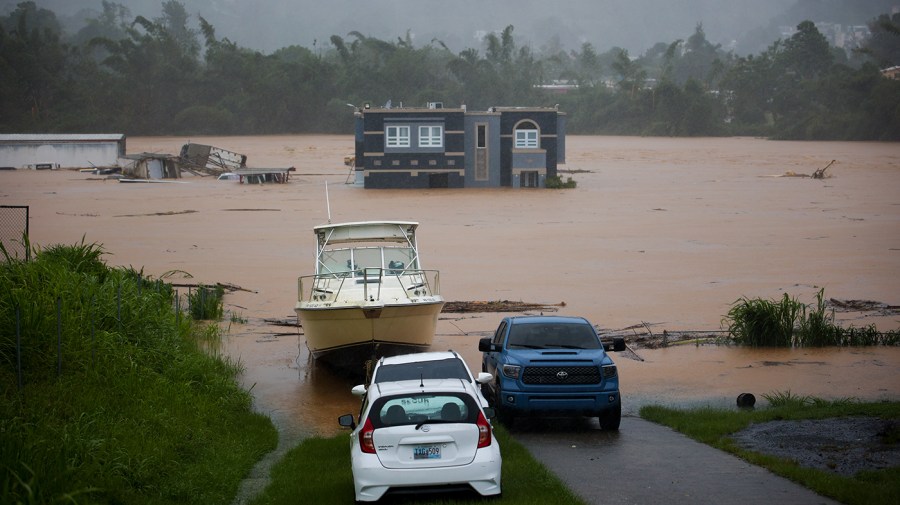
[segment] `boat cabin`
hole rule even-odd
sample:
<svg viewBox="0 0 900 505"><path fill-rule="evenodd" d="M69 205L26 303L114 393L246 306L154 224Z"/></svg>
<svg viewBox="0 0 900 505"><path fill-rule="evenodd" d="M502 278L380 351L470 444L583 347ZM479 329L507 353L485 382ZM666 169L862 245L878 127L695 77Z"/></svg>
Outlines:
<svg viewBox="0 0 900 505"><path fill-rule="evenodd" d="M415 241L415 230L418 224L409 222L378 222L376 223L347 223L339 225L323 225L315 228L319 248L316 274L330 274L336 277L372 277L366 272L381 271L388 275L398 275L409 270L418 270L418 257Z"/></svg>

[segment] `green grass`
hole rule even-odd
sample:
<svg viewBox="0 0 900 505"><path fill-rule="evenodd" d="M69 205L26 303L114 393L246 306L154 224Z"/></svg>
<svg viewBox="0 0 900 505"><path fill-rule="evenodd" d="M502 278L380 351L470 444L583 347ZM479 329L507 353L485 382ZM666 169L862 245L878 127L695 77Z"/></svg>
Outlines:
<svg viewBox="0 0 900 505"><path fill-rule="evenodd" d="M277 434L269 419L252 411L250 395L234 381L240 365L203 353L200 341L215 338L216 326L196 325L175 315L171 286L145 280L139 271L109 268L101 261L102 247L82 244L74 247L56 246L37 252L33 261L23 262L6 257L0 264L0 503L33 503L164 504L187 503L230 504L242 479L258 459L276 446ZM21 335L21 355L17 351L16 334ZM23 387L17 385L20 370Z"/></svg>
<svg viewBox="0 0 900 505"><path fill-rule="evenodd" d="M350 442L348 432L328 438L309 438L291 451L272 469L272 484L251 504L256 505L284 505L297 503L298 497L303 497L303 502L320 505L353 503L354 492L350 462ZM541 505L549 503L562 504L584 504L581 500L565 487L562 482L532 457L525 447L513 440L502 426L495 425L494 433L500 443L503 460L502 469L502 497L488 501L492 504ZM484 499L473 493L451 497L440 495L419 499L408 497L396 501L405 504L443 504L484 503Z"/></svg>
<svg viewBox="0 0 900 505"><path fill-rule="evenodd" d="M645 406L640 411L641 417L670 427L696 440L736 455L749 462L767 468L816 492L850 505L896 504L900 499L900 467L877 471L861 472L851 478L817 469L802 467L795 462L747 450L736 445L730 436L751 424L777 420L819 419L850 416L871 416L889 419L900 419L900 402L862 403L847 399L827 401L807 396L799 396L788 392L766 395L773 405L769 408L737 411L704 408L692 410L680 410L657 406Z"/></svg>

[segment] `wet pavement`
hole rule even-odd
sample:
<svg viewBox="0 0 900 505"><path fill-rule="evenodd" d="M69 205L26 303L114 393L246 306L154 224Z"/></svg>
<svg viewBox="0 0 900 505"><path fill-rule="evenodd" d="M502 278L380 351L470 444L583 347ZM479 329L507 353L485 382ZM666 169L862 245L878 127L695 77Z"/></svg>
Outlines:
<svg viewBox="0 0 900 505"><path fill-rule="evenodd" d="M695 441L671 429L636 417L625 416L618 432L601 432L595 420L590 424L544 423L538 422L515 429L514 438L526 446L533 456L559 477L573 492L590 504L637 504L648 505L678 503L704 504L730 504L789 503L795 505L821 505L838 503L768 471L721 451Z"/></svg>

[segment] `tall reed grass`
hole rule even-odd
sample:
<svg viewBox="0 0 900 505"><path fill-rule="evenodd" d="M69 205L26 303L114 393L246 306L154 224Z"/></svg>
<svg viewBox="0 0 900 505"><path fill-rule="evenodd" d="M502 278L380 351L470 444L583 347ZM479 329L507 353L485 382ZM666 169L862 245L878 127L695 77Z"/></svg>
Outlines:
<svg viewBox="0 0 900 505"><path fill-rule="evenodd" d="M879 332L874 325L861 328L853 327L844 328L836 324L834 310L829 310L825 302L824 289L820 289L816 296L816 304L808 306L785 293L779 301L743 297L735 302L722 322L732 340L737 344L758 347L812 347L835 346L900 345L900 331Z"/></svg>
<svg viewBox="0 0 900 505"><path fill-rule="evenodd" d="M198 345L196 331L210 331L208 325L197 325L175 313L171 286L146 279L135 269L106 267L101 245L82 244L35 249L34 261L23 262L4 254L5 261L0 263L0 503L126 503L131 504L230 503L241 480L257 459L275 446L277 435L269 419L252 411L250 395L234 381L240 365L205 354ZM17 374L21 372L23 387L18 386Z"/></svg>

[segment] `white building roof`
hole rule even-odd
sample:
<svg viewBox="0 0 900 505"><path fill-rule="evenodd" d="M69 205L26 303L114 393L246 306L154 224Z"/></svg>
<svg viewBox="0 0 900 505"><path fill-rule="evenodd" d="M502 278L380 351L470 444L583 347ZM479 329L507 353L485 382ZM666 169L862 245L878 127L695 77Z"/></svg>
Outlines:
<svg viewBox="0 0 900 505"><path fill-rule="evenodd" d="M0 134L0 142L8 143L25 142L74 142L97 141L118 141L124 139L125 134L29 134Z"/></svg>

